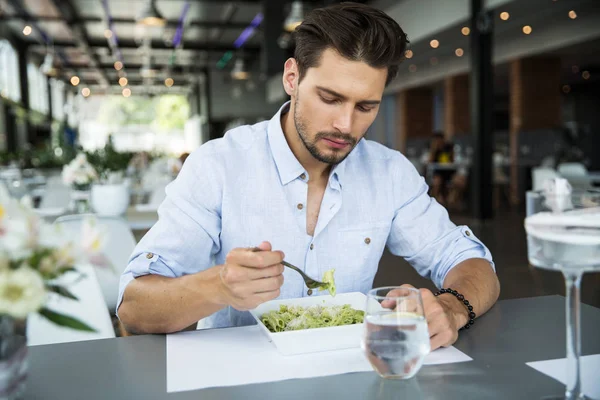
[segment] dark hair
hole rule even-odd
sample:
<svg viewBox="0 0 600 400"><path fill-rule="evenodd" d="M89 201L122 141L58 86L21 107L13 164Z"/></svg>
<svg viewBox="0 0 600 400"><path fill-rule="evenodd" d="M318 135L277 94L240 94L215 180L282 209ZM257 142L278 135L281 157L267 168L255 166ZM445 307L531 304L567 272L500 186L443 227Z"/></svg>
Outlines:
<svg viewBox="0 0 600 400"><path fill-rule="evenodd" d="M330 47L342 56L353 61L362 61L375 68L388 68L386 85L394 79L398 70L398 66L404 57L408 41L407 36L396 21L382 11L367 5L350 2L346 2L323 8L319 8L310 12L294 32L296 44L294 55L298 65L300 81L309 68L318 66L323 51Z"/></svg>

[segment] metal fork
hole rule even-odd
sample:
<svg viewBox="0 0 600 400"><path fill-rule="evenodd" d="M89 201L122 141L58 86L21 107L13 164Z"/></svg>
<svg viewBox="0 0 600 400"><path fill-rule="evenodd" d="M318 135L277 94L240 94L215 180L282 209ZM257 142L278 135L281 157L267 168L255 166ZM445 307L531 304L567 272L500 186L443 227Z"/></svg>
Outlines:
<svg viewBox="0 0 600 400"><path fill-rule="evenodd" d="M312 295L313 289L317 289L321 287L325 287L327 285L324 283L316 280L312 278L305 274L302 270L295 266L285 261L280 262L285 266L298 272L302 277L304 281L306 286L309 290L307 292L308 295ZM254 252L258 252L263 250L255 247L251 249Z"/></svg>

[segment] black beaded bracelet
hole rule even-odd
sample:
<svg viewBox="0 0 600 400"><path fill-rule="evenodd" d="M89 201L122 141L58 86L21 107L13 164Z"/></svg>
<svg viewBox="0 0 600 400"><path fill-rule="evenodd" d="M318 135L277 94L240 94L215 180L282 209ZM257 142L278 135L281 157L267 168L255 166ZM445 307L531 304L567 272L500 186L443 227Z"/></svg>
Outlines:
<svg viewBox="0 0 600 400"><path fill-rule="evenodd" d="M442 294L447 293L451 294L458 298L467 308L469 312L469 320L465 326L458 330L468 329L474 324L476 315L473 311L473 307L470 304L468 300L464 298L464 296L456 291L450 288L442 288L433 295L437 297Z"/></svg>

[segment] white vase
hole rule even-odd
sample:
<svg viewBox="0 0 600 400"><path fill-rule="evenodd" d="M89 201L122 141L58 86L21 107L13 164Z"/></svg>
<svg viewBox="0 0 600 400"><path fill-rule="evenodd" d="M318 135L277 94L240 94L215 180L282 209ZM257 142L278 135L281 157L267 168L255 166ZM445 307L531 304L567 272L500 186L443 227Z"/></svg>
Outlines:
<svg viewBox="0 0 600 400"><path fill-rule="evenodd" d="M93 184L91 192L91 204L95 213L102 216L119 216L125 213L129 205L130 199L129 189L128 185L123 183L119 184Z"/></svg>

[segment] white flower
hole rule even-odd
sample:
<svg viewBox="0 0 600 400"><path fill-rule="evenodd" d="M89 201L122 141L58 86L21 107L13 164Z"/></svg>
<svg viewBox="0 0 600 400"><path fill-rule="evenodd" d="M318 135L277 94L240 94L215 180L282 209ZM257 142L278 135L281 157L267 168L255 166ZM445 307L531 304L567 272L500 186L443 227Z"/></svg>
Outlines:
<svg viewBox="0 0 600 400"><path fill-rule="evenodd" d="M93 265L99 267L105 267L114 268L106 256L102 252L105 244L106 232L98 228L95 219L91 218L85 220L82 226L82 231L81 235L82 239L81 244L81 249L85 259Z"/></svg>
<svg viewBox="0 0 600 400"><path fill-rule="evenodd" d="M67 185L71 185L75 184L80 185L87 185L98 179L98 175L94 168L88 161L84 153L79 153L73 161L63 167L62 176L63 182Z"/></svg>
<svg viewBox="0 0 600 400"><path fill-rule="evenodd" d="M16 200L10 198L0 202L0 251L6 254L12 260L16 261L30 256L37 245L38 235L40 224L40 219L28 206L20 203Z"/></svg>
<svg viewBox="0 0 600 400"><path fill-rule="evenodd" d="M95 254L100 252L103 248L105 241L105 232L100 230L97 224L95 219L89 218L83 221L81 235L81 247L84 252L88 254Z"/></svg>
<svg viewBox="0 0 600 400"><path fill-rule="evenodd" d="M42 279L39 274L32 269L28 265L24 265L14 271L8 270L0 272L0 315L8 315L17 319L22 319L26 318L28 314L38 311L43 305L46 299L46 290Z"/></svg>

